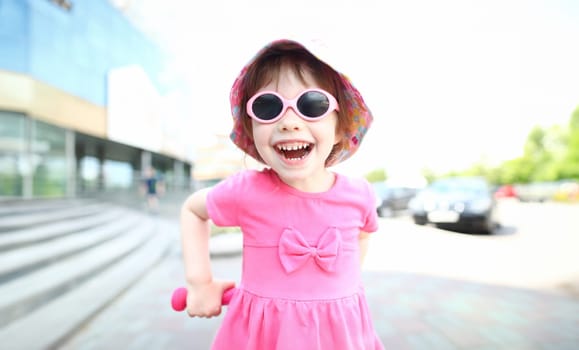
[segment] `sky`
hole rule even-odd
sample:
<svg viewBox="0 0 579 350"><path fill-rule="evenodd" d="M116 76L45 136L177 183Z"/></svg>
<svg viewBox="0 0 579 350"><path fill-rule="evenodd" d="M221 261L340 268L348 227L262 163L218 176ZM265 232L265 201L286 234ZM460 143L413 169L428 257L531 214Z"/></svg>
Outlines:
<svg viewBox="0 0 579 350"><path fill-rule="evenodd" d="M496 163L519 156L531 127L566 123L579 103L579 2L571 0L492 0L488 1L458 0L360 1L334 0L257 1L237 0L198 1L110 0L127 6L127 13L174 54L171 63L172 69L191 83L193 122L204 127L192 132L192 140L199 145L211 144L213 134L227 134L231 126L228 97L230 88L239 71L263 45L272 40L284 37L299 40L335 68L349 77L362 94L376 119L357 154L336 168L351 175L362 175L374 169L385 169L390 176L408 177L419 174L424 167L440 172L465 168L482 159Z"/></svg>

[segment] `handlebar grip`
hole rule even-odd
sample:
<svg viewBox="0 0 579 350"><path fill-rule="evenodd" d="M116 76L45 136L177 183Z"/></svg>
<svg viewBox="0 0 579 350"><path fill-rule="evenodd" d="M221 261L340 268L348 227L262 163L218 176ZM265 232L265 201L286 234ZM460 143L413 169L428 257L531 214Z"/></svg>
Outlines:
<svg viewBox="0 0 579 350"><path fill-rule="evenodd" d="M179 312L186 309L187 291L186 287L180 287L175 289L172 295L171 301L171 305L174 310ZM222 305L228 305L233 295L236 288L235 287L229 289L225 291L222 297Z"/></svg>

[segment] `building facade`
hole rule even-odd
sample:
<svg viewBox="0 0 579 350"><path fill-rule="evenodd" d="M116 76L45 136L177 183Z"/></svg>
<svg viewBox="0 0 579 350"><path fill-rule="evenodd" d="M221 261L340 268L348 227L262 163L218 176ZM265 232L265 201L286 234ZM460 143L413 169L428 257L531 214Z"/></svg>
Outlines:
<svg viewBox="0 0 579 350"><path fill-rule="evenodd" d="M172 95L171 103L175 103L175 90L162 79L166 73L164 52L106 0L77 1L67 0L0 0L0 197L71 197L102 193L134 192L145 169L153 167L164 177L168 190L188 190L190 185L193 156L179 125L188 116L173 105L168 109L166 95Z"/></svg>

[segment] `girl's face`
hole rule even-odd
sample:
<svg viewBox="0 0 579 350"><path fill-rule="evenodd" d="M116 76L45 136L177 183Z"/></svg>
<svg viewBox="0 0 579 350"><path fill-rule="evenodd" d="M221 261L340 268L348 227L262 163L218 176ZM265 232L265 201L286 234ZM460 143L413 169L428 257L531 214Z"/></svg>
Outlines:
<svg viewBox="0 0 579 350"><path fill-rule="evenodd" d="M273 123L265 124L252 120L253 138L258 152L266 164L272 168L285 183L297 189L307 192L321 192L329 189L333 183L334 177L325 167L325 162L333 147L339 140L336 132L337 120L337 113L334 111L321 119L316 121L307 121L298 116L292 108L288 108L279 120ZM304 74L304 82L292 70L282 66L278 78L256 92L267 91L274 91L288 99L292 99L301 94L304 90L312 88L320 88L309 73Z"/></svg>

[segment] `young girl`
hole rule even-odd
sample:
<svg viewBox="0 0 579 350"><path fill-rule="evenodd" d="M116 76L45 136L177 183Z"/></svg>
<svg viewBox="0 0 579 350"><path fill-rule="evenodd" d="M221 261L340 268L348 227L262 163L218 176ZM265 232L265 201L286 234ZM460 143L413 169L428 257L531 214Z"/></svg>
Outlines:
<svg viewBox="0 0 579 350"><path fill-rule="evenodd" d="M298 42L281 39L270 44L260 51L242 71L232 87L230 98L234 120L232 140L242 151L268 166L264 171L245 170L210 188L195 192L184 203L181 212L181 230L187 287L187 311L190 316L212 317L220 314L222 293L233 287L233 283L213 280L208 250L209 218L218 226L239 226L243 233L243 257L242 280L234 292L222 324L213 345L213 349L301 349L383 349L374 330L361 281L361 261L365 254L369 233L378 229L373 193L368 182L332 172L327 168L346 159L356 151L372 120L372 116L362 98L346 77L317 58Z"/></svg>

